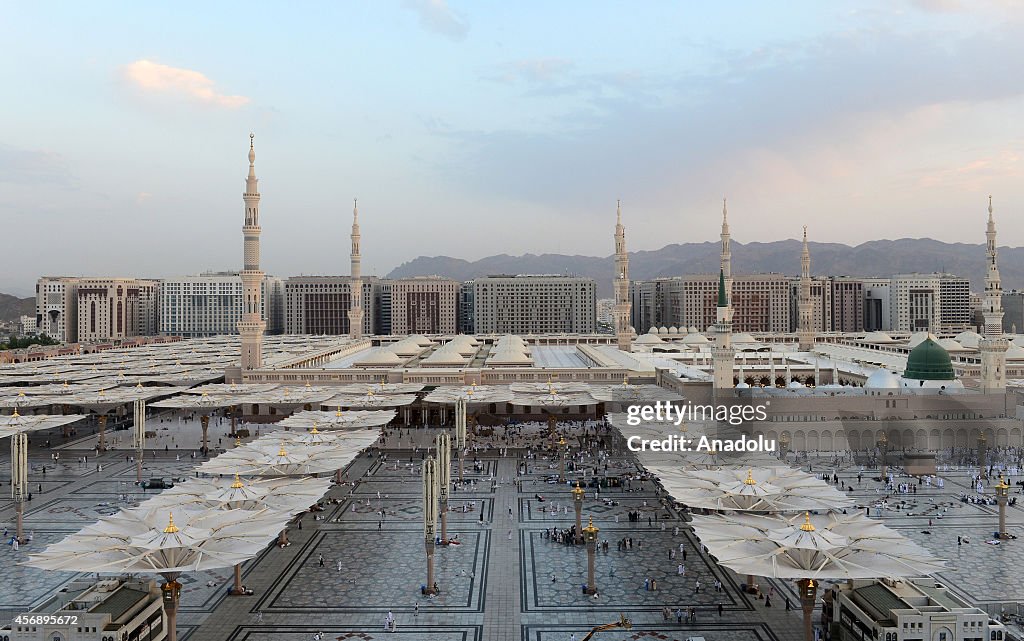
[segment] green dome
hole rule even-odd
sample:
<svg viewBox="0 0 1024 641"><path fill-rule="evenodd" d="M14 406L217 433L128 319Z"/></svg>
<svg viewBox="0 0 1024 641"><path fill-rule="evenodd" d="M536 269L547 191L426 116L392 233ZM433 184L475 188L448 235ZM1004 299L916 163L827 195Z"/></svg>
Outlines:
<svg viewBox="0 0 1024 641"><path fill-rule="evenodd" d="M917 380L956 380L949 353L930 336L911 350L908 357L907 364L904 374L904 378Z"/></svg>

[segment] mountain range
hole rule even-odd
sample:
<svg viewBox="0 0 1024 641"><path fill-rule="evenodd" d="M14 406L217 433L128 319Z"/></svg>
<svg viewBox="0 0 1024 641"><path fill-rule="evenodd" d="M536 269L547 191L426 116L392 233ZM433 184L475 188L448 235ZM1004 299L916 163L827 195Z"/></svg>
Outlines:
<svg viewBox="0 0 1024 641"><path fill-rule="evenodd" d="M982 292L987 265L984 244L948 243L924 238L917 239L876 240L853 246L836 243L809 243L812 271L816 275L887 277L894 274L945 272L970 278L972 291ZM444 276L463 281L492 274L570 274L591 278L597 282L598 297L612 297L613 255L602 257L554 254L512 256L501 254L471 261L445 256L422 256L401 265L388 274L389 278L434 275ZM634 280L718 272L720 243L703 242L667 245L659 250L630 252L629 275ZM801 242L795 239L761 243L731 243L733 275L772 272L796 276L800 273ZM1024 286L1024 248L1001 247L998 253L998 262L1003 289L1008 290Z"/></svg>
<svg viewBox="0 0 1024 641"><path fill-rule="evenodd" d="M35 297L22 298L6 294L0 293L0 321L16 321L23 315L28 315L35 316L35 305L36 301Z"/></svg>

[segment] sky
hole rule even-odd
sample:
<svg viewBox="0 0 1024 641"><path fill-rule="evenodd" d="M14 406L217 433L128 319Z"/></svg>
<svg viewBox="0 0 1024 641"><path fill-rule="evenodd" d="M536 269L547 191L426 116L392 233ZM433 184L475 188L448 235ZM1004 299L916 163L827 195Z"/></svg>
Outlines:
<svg viewBox="0 0 1024 641"><path fill-rule="evenodd" d="M261 183L262 269L274 275L347 274L352 199L359 198L364 273L381 275L419 255L447 255L471 260L494 254L559 253L603 256L612 254L616 199L621 199L630 250L656 249L670 243L718 239L722 197L728 197L732 239L742 242L796 238L807 224L811 240L855 244L875 239L913 237L982 243L988 195L993 194L1001 245L1020 246L1024 228L1024 0L888 0L876 2L669 2L400 0L317 2L138 3L93 1L86 3L0 3L2 98L0 102L0 222L4 231L0 292L29 295L39 275L164 277L241 268L243 191L250 132L255 133L256 171Z"/></svg>

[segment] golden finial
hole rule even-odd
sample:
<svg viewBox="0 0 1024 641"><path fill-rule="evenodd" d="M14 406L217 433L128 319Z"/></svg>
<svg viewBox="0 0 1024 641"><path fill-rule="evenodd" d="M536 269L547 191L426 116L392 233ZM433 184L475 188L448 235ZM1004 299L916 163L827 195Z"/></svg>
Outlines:
<svg viewBox="0 0 1024 641"><path fill-rule="evenodd" d="M239 489L244 487L244 485L240 479L238 472L234 476L234 482L229 486L233 489Z"/></svg>
<svg viewBox="0 0 1024 641"><path fill-rule="evenodd" d="M314 420L313 425L311 432L313 434L319 434L319 432L316 420L315 422Z"/></svg>
<svg viewBox="0 0 1024 641"><path fill-rule="evenodd" d="M241 443L240 438L236 438L235 443L235 447L240 447L241 445Z"/></svg>
<svg viewBox="0 0 1024 641"><path fill-rule="evenodd" d="M15 406L12 414L12 418L17 418L21 415L18 413L18 409L17 406Z"/></svg>
<svg viewBox="0 0 1024 641"><path fill-rule="evenodd" d="M282 444L279 450L278 455L279 457L283 457L287 456L287 454Z"/></svg>
<svg viewBox="0 0 1024 641"><path fill-rule="evenodd" d="M805 521L800 527L801 530L805 532L811 532L815 531L815 528L811 522L809 512L805 512Z"/></svg>
<svg viewBox="0 0 1024 641"><path fill-rule="evenodd" d="M752 475L752 469L750 469L746 478L744 481L744 484L750 486L756 485L756 482Z"/></svg>
<svg viewBox="0 0 1024 641"><path fill-rule="evenodd" d="M180 529L174 524L173 517L173 513L169 513L169 522L168 526L164 528L163 532L168 534L173 533L177 533Z"/></svg>
<svg viewBox="0 0 1024 641"><path fill-rule="evenodd" d="M305 386L307 389L311 388L311 385L309 381L307 380L305 384Z"/></svg>
<svg viewBox="0 0 1024 641"><path fill-rule="evenodd" d="M371 389L369 390L367 395L370 397L374 397L375 396L375 392Z"/></svg>
<svg viewBox="0 0 1024 641"><path fill-rule="evenodd" d="M339 418L342 416L341 408L339 404L336 409L335 416Z"/></svg>

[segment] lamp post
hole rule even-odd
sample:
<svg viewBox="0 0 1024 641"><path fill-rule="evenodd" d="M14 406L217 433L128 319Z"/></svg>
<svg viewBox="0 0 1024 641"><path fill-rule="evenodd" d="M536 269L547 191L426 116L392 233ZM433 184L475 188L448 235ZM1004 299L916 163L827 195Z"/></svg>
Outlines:
<svg viewBox="0 0 1024 641"><path fill-rule="evenodd" d="M560 438L558 445L558 452L560 464L559 478L559 482L563 484L566 480L565 475L565 449L567 444L564 438Z"/></svg>
<svg viewBox="0 0 1024 641"><path fill-rule="evenodd" d="M804 617L804 625L805 641L814 641L813 626L813 622L812 618L816 600L817 585L813 579L803 579L797 582L799 595Z"/></svg>
<svg viewBox="0 0 1024 641"><path fill-rule="evenodd" d="M179 576L179 572L168 572L160 574L165 580L161 585L162 599L163 607L165 611L167 622L167 635L166 637L168 641L176 641L176 618L179 600L180 592L182 585L175 579ZM168 527L173 527L173 520Z"/></svg>
<svg viewBox="0 0 1024 641"><path fill-rule="evenodd" d="M881 450L881 478L884 485L886 483L887 473L887 452L888 440L886 432L883 432L879 439L878 444Z"/></svg>
<svg viewBox="0 0 1024 641"><path fill-rule="evenodd" d="M134 444L136 451L136 482L141 485L142 479L142 469L145 444L145 401L137 399L134 403Z"/></svg>
<svg viewBox="0 0 1024 641"><path fill-rule="evenodd" d="M458 451L459 465L459 480L461 484L464 479L464 458L466 445L467 425L467 404L465 398L458 398L455 403L456 419L456 447Z"/></svg>
<svg viewBox="0 0 1024 641"><path fill-rule="evenodd" d="M582 536L581 513L585 496L585 492L578 481L576 485L572 490L576 519L575 528L575 538L577 543L581 540Z"/></svg>
<svg viewBox="0 0 1024 641"><path fill-rule="evenodd" d="M998 538L1003 539L1008 539L1009 537L1006 531L1006 509L1010 485L1006 483L1005 477L1001 477L999 482L994 488L996 493L999 510L999 515Z"/></svg>
<svg viewBox="0 0 1024 641"><path fill-rule="evenodd" d="M979 472L978 474L979 478L987 478L986 468L987 446L987 438L983 429L979 434L977 441L978 462Z"/></svg>
<svg viewBox="0 0 1024 641"><path fill-rule="evenodd" d="M586 593L591 595L597 592L595 577L595 564L597 540L599 529L593 525L593 520L590 516L588 526L582 529L583 537L586 545L588 558L588 573Z"/></svg>
<svg viewBox="0 0 1024 641"><path fill-rule="evenodd" d="M443 432L436 437L436 445L438 452L438 479L441 527L441 540L443 546L448 544L447 524L448 516L448 496L451 474L451 437L447 432Z"/></svg>

